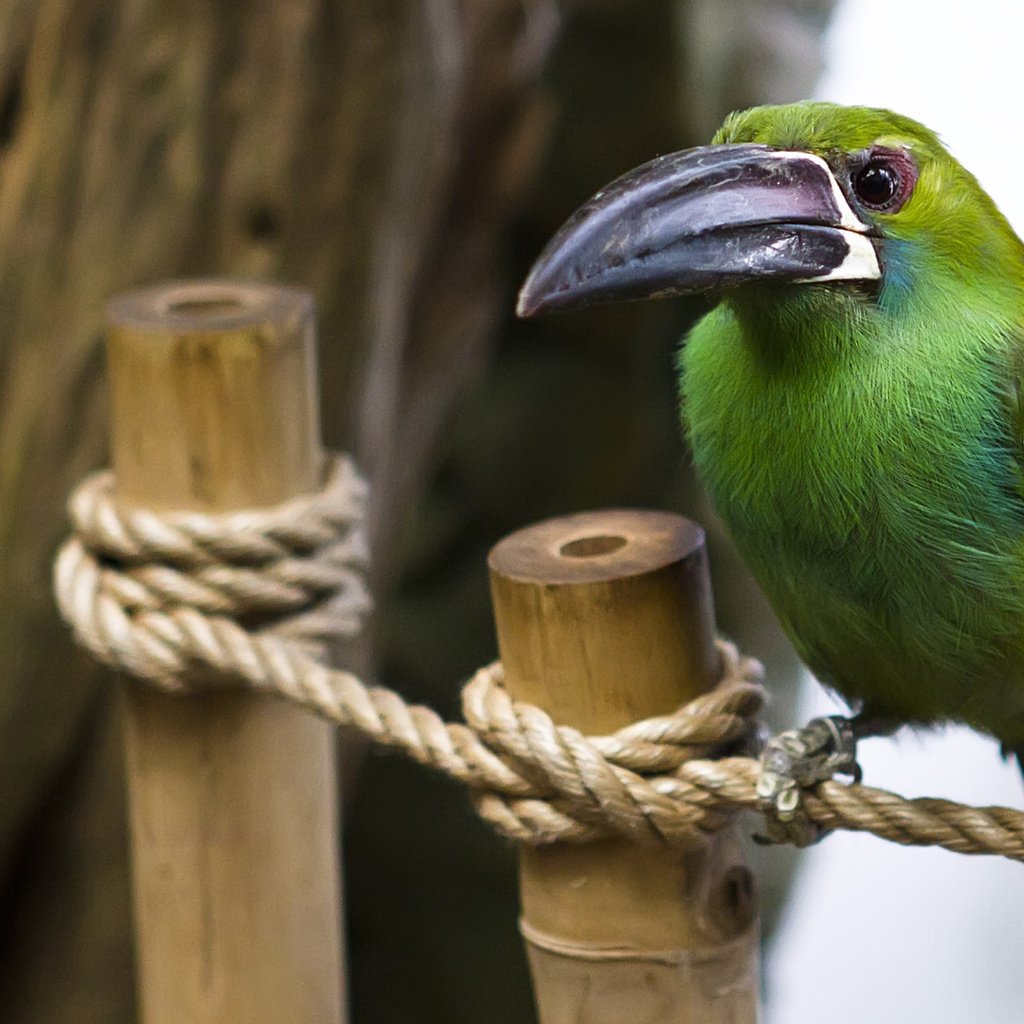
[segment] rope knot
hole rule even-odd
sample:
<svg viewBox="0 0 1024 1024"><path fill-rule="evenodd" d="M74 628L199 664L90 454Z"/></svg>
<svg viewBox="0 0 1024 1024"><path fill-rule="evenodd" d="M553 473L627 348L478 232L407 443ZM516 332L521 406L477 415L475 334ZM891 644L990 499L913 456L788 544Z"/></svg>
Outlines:
<svg viewBox="0 0 1024 1024"><path fill-rule="evenodd" d="M478 672L463 691L463 712L466 722L484 744L516 772L516 784L508 788L477 789L473 794L477 811L510 838L533 841L582 840L619 833L639 843L690 846L732 821L735 812L705 804L680 813L678 769L693 760L720 756L726 749L747 750L755 719L763 707L762 668L755 660L741 657L733 644L717 641L724 671L717 686L671 714L635 722L607 736L587 737L574 728L557 724L539 707L514 701L505 690L503 668L497 663Z"/></svg>
<svg viewBox="0 0 1024 1024"><path fill-rule="evenodd" d="M368 490L349 458L332 457L323 489L270 508L215 515L190 512L163 514L118 503L111 471L91 475L74 493L68 506L76 535L63 547L56 564L56 590L62 614L74 623L80 640L101 661L173 691L197 686L196 660L218 676L237 677L237 659L246 657L243 636L288 638L317 656L330 639L357 633L371 605L362 574L369 557L362 523Z"/></svg>

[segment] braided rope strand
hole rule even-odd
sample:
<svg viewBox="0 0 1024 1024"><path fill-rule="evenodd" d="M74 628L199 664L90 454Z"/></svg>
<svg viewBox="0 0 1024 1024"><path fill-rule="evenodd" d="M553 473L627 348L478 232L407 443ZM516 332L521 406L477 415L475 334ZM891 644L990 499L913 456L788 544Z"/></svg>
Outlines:
<svg viewBox="0 0 1024 1024"><path fill-rule="evenodd" d="M327 640L356 633L372 605L361 575L368 556L362 524L368 490L348 458L334 458L325 488L272 509L214 516L182 513L163 515L118 505L110 473L88 478L70 502L75 535L60 549L54 570L58 605L80 641L98 660L170 692L184 692L212 686L243 686L293 702L468 785L475 809L503 835L527 844L583 842L614 834L647 844L693 847L759 804L755 789L759 763L750 757L714 757L742 744L763 704L760 665L719 640L723 669L718 686L672 714L634 723L609 736L589 737L553 722L543 710L509 698L499 663L480 669L462 691L464 723L446 723L433 711L322 662ZM803 809L810 819L827 829L867 831L899 844L939 846L962 853L995 853L1024 862L1024 812L1003 808L974 808L934 798L907 800L881 790L829 781L803 791Z"/></svg>

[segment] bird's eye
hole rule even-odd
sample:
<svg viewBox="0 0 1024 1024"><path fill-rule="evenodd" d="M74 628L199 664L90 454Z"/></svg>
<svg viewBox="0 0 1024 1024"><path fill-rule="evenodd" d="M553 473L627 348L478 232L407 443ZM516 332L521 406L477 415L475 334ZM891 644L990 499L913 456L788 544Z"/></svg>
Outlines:
<svg viewBox="0 0 1024 1024"><path fill-rule="evenodd" d="M902 184L899 170L888 161L876 158L867 163L853 176L853 186L857 196L868 207L885 210L902 193Z"/></svg>

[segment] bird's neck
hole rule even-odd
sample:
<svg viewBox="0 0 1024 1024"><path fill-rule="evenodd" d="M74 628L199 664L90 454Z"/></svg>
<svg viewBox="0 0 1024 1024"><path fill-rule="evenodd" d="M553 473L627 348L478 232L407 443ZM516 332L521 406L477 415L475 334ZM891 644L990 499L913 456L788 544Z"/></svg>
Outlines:
<svg viewBox="0 0 1024 1024"><path fill-rule="evenodd" d="M878 310L875 298L870 292L845 284L832 286L780 285L744 288L728 296L725 301L751 351L749 355L759 366L759 372L773 376L818 378L861 358L873 343L878 329Z"/></svg>

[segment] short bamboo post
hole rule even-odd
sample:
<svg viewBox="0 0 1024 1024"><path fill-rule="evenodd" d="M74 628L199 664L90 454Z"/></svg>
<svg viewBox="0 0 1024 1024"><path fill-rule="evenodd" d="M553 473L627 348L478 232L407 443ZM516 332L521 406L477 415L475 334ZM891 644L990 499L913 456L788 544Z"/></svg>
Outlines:
<svg viewBox="0 0 1024 1024"><path fill-rule="evenodd" d="M492 550L489 561L500 652L510 695L545 708L555 720L590 734L606 733L638 719L668 712L714 684L718 668L713 639L713 616L702 530L679 516L655 512L613 511L577 515L545 522L508 536ZM757 916L752 876L743 863L735 835L722 832L706 850L683 853L632 845L623 840L523 849L520 861L522 926L542 1024L751 1024L757 1020L758 960Z"/></svg>
<svg viewBox="0 0 1024 1024"><path fill-rule="evenodd" d="M344 1018L334 732L331 725L267 697L227 692L180 698L129 685L125 701L134 905L142 1018L146 1024L336 1024ZM118 297L108 308L108 349L112 415L112 455L120 500L157 509L220 511L273 504L320 485L322 461L315 373L315 316L311 296L296 289L232 282L204 281L160 286Z"/></svg>

